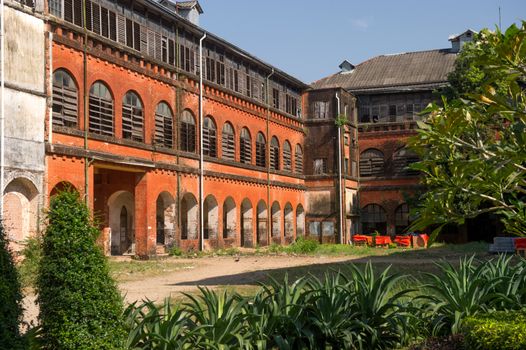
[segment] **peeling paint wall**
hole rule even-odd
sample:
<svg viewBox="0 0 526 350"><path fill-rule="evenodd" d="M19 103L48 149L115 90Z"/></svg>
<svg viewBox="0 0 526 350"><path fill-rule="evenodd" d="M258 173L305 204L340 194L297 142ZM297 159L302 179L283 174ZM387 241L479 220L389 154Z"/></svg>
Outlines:
<svg viewBox="0 0 526 350"><path fill-rule="evenodd" d="M16 244L24 239L38 232L39 218L43 203L42 192L43 194L45 163L44 130L47 104L46 93L46 72L45 27L43 21L24 11L22 5L13 4L4 7L5 21L5 101L4 106L5 116L5 179L3 192L5 217L17 218L23 225L14 224L5 229L14 231L10 234ZM15 244L14 249L20 248ZM27 205L20 205L27 202Z"/></svg>

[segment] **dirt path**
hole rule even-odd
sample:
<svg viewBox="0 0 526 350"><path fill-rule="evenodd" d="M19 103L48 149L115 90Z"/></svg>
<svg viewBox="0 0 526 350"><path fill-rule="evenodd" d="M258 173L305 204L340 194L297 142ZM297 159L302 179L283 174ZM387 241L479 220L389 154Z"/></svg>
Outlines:
<svg viewBox="0 0 526 350"><path fill-rule="evenodd" d="M267 276L268 273L274 270L313 265L337 263L352 260L350 256L326 257L264 256L241 256L238 261L233 257L207 257L196 259L176 259L180 263L189 265L190 267L168 273L164 275L123 282L119 283L119 287L127 302L131 302L147 298L154 301L160 301L167 297L179 297L179 293L195 291L198 286L206 286L212 288L219 286L228 286L253 285ZM29 322L35 321L38 313L38 308L35 304L35 296L31 291L27 291L24 299L25 315L25 320Z"/></svg>

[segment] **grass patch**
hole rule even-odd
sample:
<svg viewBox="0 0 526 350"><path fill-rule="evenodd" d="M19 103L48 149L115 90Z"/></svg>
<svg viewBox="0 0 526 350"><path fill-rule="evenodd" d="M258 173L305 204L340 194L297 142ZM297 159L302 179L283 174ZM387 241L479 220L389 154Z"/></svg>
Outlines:
<svg viewBox="0 0 526 350"><path fill-rule="evenodd" d="M194 265L190 263L183 263L167 259L142 261L136 260L118 260L110 259L109 263L111 275L114 278L119 282L123 282L137 280L144 278L157 276L183 269L193 268Z"/></svg>

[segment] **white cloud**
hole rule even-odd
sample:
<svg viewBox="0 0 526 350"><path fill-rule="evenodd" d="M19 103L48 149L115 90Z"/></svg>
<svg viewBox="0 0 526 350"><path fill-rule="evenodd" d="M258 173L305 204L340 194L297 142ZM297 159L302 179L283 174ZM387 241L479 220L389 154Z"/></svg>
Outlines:
<svg viewBox="0 0 526 350"><path fill-rule="evenodd" d="M371 18L355 18L350 20L351 24L354 28L364 31L368 29L370 25L371 21Z"/></svg>

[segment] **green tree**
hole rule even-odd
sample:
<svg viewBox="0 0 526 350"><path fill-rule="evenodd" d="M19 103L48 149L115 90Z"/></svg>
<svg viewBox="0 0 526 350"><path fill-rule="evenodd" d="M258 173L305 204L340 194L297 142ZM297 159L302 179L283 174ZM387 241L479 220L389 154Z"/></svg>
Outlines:
<svg viewBox="0 0 526 350"><path fill-rule="evenodd" d="M22 318L22 296L20 288L19 276L15 266L11 252L9 248L7 238L2 224L0 224L0 349L20 349L24 348L22 339L20 335L19 328Z"/></svg>
<svg viewBox="0 0 526 350"><path fill-rule="evenodd" d="M49 210L47 214L48 224L43 240L43 254L39 269L37 281L38 302L40 306L39 318L42 326L42 341L45 349L116 349L122 346L125 335L122 314L123 309L122 300L114 282L109 275L109 268L105 257L95 241L99 231L92 222L88 208L81 200L77 192L65 191L51 198Z"/></svg>
<svg viewBox="0 0 526 350"><path fill-rule="evenodd" d="M450 223L463 224L465 220L489 212L499 214L507 231L519 235L526 233L526 133L526 21L519 27L513 25L504 32L484 30L479 33L477 42L470 48L470 65L479 69L482 77L478 87L468 87L473 91L463 93L462 97L449 101L444 97L442 106L434 105L427 109L428 115L425 121L420 124L418 135L410 141L410 146L418 153L422 160L411 167L424 173L423 181L429 190L421 195L415 212L417 219L410 229L422 229L438 223L438 228L433 232L432 240L444 225Z"/></svg>

